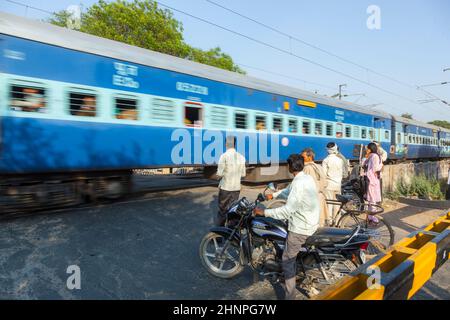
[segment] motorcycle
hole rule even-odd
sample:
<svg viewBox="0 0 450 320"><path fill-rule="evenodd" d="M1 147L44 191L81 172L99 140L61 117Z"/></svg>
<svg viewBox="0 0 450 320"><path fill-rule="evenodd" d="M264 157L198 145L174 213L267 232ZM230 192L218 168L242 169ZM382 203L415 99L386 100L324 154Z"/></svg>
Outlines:
<svg viewBox="0 0 450 320"><path fill-rule="evenodd" d="M231 206L227 213L227 223L222 227L218 226L211 228L201 241L199 251L200 258L203 265L210 274L219 278L230 279L240 274L246 265L255 272L273 282L277 282L283 279L283 275L281 263L284 248L288 233L288 226L287 222L254 215L254 209L266 200L266 190L277 190L272 182L266 188L264 192L259 194L254 202L243 197ZM297 281L300 287L309 292L319 292L325 287L335 282L365 262L365 251L369 243L369 237L359 225L352 229L330 228L320 228L311 236L307 240L297 257Z"/></svg>

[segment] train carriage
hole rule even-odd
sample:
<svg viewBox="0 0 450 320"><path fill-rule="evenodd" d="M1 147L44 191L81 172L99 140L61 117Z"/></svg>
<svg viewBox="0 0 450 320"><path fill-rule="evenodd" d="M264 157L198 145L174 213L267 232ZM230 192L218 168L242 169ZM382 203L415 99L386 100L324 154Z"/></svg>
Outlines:
<svg viewBox="0 0 450 320"><path fill-rule="evenodd" d="M66 181L77 184L77 188L101 192L100 184L108 191L109 182L126 181L132 169L189 166L214 166L223 150L225 135L237 135L239 150L243 152L249 164L255 166L284 163L288 155L310 146L315 150L319 161L326 156L326 144L334 140L348 159L359 159L354 147L377 139L393 159L401 158L401 145L405 144L404 138L414 127L385 113L366 109L357 105L239 74L40 22L0 13L0 47L2 55L0 61L0 173L3 185L8 185L9 181L24 181L33 175L35 181ZM430 126L422 125L417 133L436 139L435 133L428 130ZM408 154L415 158L424 155L409 144ZM426 154L439 156L441 146L434 145ZM400 133L401 139L397 141L394 131ZM82 183L91 183L90 188L84 188Z"/></svg>

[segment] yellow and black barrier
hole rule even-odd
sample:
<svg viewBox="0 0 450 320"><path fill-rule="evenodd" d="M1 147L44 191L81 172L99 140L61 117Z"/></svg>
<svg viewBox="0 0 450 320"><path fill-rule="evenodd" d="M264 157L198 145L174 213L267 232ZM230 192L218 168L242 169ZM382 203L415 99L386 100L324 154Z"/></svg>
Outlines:
<svg viewBox="0 0 450 320"><path fill-rule="evenodd" d="M412 233L392 246L386 253L380 254L331 286L313 299L317 300L376 300L399 299L410 299L449 258L450 240L450 212L449 212L426 227Z"/></svg>

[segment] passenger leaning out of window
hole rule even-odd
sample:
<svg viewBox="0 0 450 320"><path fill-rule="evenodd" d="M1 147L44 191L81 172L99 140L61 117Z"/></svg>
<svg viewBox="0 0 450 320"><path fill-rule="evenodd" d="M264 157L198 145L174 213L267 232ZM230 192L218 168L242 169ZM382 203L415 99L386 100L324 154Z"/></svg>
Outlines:
<svg viewBox="0 0 450 320"><path fill-rule="evenodd" d="M15 110L27 112L38 112L42 111L45 105L43 96L39 92L39 90L32 88L23 88L22 92L23 94L22 99L16 99L13 103L13 107Z"/></svg>
<svg viewBox="0 0 450 320"><path fill-rule="evenodd" d="M79 111L76 115L90 117L95 117L96 113L96 101L95 97L89 96L85 96L83 99L82 104L79 109Z"/></svg>

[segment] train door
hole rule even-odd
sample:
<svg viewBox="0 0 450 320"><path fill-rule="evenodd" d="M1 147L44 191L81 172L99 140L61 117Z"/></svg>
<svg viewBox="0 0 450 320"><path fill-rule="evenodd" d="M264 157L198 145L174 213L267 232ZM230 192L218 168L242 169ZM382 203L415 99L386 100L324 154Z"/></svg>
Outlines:
<svg viewBox="0 0 450 320"><path fill-rule="evenodd" d="M380 118L374 118L374 129L375 127L374 136L374 140L381 142L382 140L383 134L384 132L385 120Z"/></svg>
<svg viewBox="0 0 450 320"><path fill-rule="evenodd" d="M408 126L404 124L396 121L395 126L395 134L393 137L395 145L395 155L400 158L406 158L407 156L407 146L405 142L405 135L407 127Z"/></svg>
<svg viewBox="0 0 450 320"><path fill-rule="evenodd" d="M184 124L189 127L203 127L204 115L203 105L201 103L188 101L189 102L185 102L183 111L184 113Z"/></svg>

